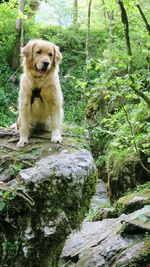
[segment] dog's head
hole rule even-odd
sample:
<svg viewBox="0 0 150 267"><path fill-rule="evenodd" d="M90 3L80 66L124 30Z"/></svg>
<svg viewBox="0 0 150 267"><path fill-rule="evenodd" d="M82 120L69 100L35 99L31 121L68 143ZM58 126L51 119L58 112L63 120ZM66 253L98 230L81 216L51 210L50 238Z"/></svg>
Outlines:
<svg viewBox="0 0 150 267"><path fill-rule="evenodd" d="M59 50L59 47L47 41L41 40L31 40L33 41L29 41L27 45L21 49L21 51L24 58L25 56L25 61L28 68L34 75L39 76L44 76L47 74L59 64L62 58L61 54Z"/></svg>

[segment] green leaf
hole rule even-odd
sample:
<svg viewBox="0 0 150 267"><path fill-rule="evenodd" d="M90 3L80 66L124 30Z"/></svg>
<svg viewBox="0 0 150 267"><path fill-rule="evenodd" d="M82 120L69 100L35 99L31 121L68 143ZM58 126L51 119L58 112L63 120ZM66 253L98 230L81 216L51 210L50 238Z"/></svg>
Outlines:
<svg viewBox="0 0 150 267"><path fill-rule="evenodd" d="M1 212L4 208L6 204L2 201L1 203L0 201L0 210Z"/></svg>
<svg viewBox="0 0 150 267"><path fill-rule="evenodd" d="M4 191L3 198L3 199L8 197L10 193L11 192L6 191L5 193Z"/></svg>
<svg viewBox="0 0 150 267"><path fill-rule="evenodd" d="M16 194L12 192L7 196L8 201L9 200L13 200L16 196Z"/></svg>
<svg viewBox="0 0 150 267"><path fill-rule="evenodd" d="M148 42L146 43L147 47L150 47L150 42Z"/></svg>

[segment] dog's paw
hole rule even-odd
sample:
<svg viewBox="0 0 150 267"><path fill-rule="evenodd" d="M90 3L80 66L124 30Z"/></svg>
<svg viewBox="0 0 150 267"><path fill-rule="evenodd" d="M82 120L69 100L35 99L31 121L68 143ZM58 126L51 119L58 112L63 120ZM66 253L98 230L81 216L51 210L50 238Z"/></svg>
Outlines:
<svg viewBox="0 0 150 267"><path fill-rule="evenodd" d="M56 143L62 143L62 139L61 135L59 131L52 133L51 142Z"/></svg>
<svg viewBox="0 0 150 267"><path fill-rule="evenodd" d="M28 144L28 139L20 139L18 143L17 144L18 147L23 147L27 142Z"/></svg>
<svg viewBox="0 0 150 267"><path fill-rule="evenodd" d="M11 125L10 128L12 129L12 133L15 134L19 134L19 130L17 124L18 123L15 123Z"/></svg>

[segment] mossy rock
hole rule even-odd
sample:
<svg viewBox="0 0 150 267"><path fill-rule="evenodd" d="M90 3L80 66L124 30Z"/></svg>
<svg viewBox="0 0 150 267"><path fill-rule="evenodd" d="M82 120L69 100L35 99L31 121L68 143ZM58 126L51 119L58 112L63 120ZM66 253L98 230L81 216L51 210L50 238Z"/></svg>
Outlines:
<svg viewBox="0 0 150 267"><path fill-rule="evenodd" d="M150 205L145 205L143 208L136 211L125 217L122 221L122 227L120 230L120 234L124 235L133 234L149 233L150 235Z"/></svg>
<svg viewBox="0 0 150 267"><path fill-rule="evenodd" d="M113 204L116 201L127 192L130 190L134 190L139 184L143 184L149 181L150 179L149 173L142 167L137 156L133 154L132 159L130 156L125 160L115 169L109 170L108 179L108 194L110 198L110 200ZM143 164L146 168L149 168L148 164L147 159L148 158L144 157L141 160Z"/></svg>
<svg viewBox="0 0 150 267"><path fill-rule="evenodd" d="M114 207L115 207L115 211L118 215L118 216L122 214L123 213L128 214L139 209L140 209L146 205L149 205L150 203L150 183L147 183L143 185L138 187L137 188L136 190L132 192L127 194L119 199L115 204Z"/></svg>
<svg viewBox="0 0 150 267"><path fill-rule="evenodd" d="M24 266L33 267L57 267L60 254L66 239L71 230L79 228L89 207L91 197L94 193L97 179L97 173L94 161L90 152L84 147L88 147L87 132L77 127L66 127L63 138L63 144L52 144L48 133L37 135L34 134L29 140L29 144L19 150L16 145L19 136L14 135L11 129L1 129L0 148L1 179L0 186L2 192L0 199L5 205L0 212L1 233L0 234L0 265L4 267L20 267ZM10 171L5 178L4 175L7 169L13 169L13 175Z"/></svg>
<svg viewBox="0 0 150 267"><path fill-rule="evenodd" d="M94 215L92 219L93 223L95 221L99 221L110 218L114 218L117 217L115 210L113 207L104 207L102 208L98 208L95 215Z"/></svg>

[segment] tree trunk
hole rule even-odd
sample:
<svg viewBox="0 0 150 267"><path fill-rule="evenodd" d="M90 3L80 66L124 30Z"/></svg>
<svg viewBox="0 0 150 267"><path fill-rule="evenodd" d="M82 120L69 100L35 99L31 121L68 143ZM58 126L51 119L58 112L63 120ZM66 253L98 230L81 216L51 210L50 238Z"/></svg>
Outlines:
<svg viewBox="0 0 150 267"><path fill-rule="evenodd" d="M139 4L137 4L137 7L145 24L146 26L146 28L150 36L150 24L148 22L146 17L145 16L145 15L142 10Z"/></svg>
<svg viewBox="0 0 150 267"><path fill-rule="evenodd" d="M119 0L118 2L120 9L121 13L121 17L124 28L125 36L127 51L129 56L132 56L131 46L129 32L129 26L127 14L126 10L123 3L123 0Z"/></svg>
<svg viewBox="0 0 150 267"><path fill-rule="evenodd" d="M105 24L108 29L109 33L109 45L110 49L113 42L113 25L114 15L113 11L107 11L106 8L105 4L105 0L102 0L103 9L105 21Z"/></svg>
<svg viewBox="0 0 150 267"><path fill-rule="evenodd" d="M84 81L87 82L88 78L88 67L87 67L89 63L89 51L90 35L90 30L91 16L91 12L92 0L89 0L88 7L87 21L86 34L86 51L85 49L86 59L85 67L84 76ZM87 89L84 90L84 95L86 101L86 94L85 90Z"/></svg>
<svg viewBox="0 0 150 267"><path fill-rule="evenodd" d="M107 14L105 4L105 0L102 0L103 10L105 20L105 24L107 28L108 27L107 18Z"/></svg>
<svg viewBox="0 0 150 267"><path fill-rule="evenodd" d="M74 0L73 7L73 25L76 26L77 26L78 18L78 0Z"/></svg>
<svg viewBox="0 0 150 267"><path fill-rule="evenodd" d="M124 26L125 37L126 41L127 52L129 56L132 56L132 52L131 48L129 32L129 26L127 14L126 10L123 3L123 0L118 0L118 3L120 7L121 13L122 22ZM144 93L140 90L136 88L136 85L133 77L130 75L131 85L131 87L137 95L141 97L148 105L149 107L150 105L150 98ZM128 67L128 72L131 74L132 66L132 61L131 61Z"/></svg>
<svg viewBox="0 0 150 267"><path fill-rule="evenodd" d="M13 50L12 63L11 67L15 70L15 68L16 70L19 64L20 54L20 49L23 45L23 20L22 18L18 18L16 21L16 39ZM23 13L24 11L25 4L26 0L20 0L19 3L19 13Z"/></svg>
<svg viewBox="0 0 150 267"><path fill-rule="evenodd" d="M113 24L114 16L113 12L107 12L107 15L109 23L108 25L109 29L109 45L111 48L113 41Z"/></svg>
<svg viewBox="0 0 150 267"><path fill-rule="evenodd" d="M150 36L150 24L148 22L146 17L145 16L145 15L142 10L140 6L141 5L137 5L137 7L145 24L146 26L146 28ZM147 62L150 63L150 56L149 54L146 58ZM150 51L150 47L148 47L149 52Z"/></svg>
<svg viewBox="0 0 150 267"><path fill-rule="evenodd" d="M91 15L91 10L92 0L89 0L88 9L87 25L86 36L86 64L88 62L89 56L89 43L90 33L90 29Z"/></svg>

